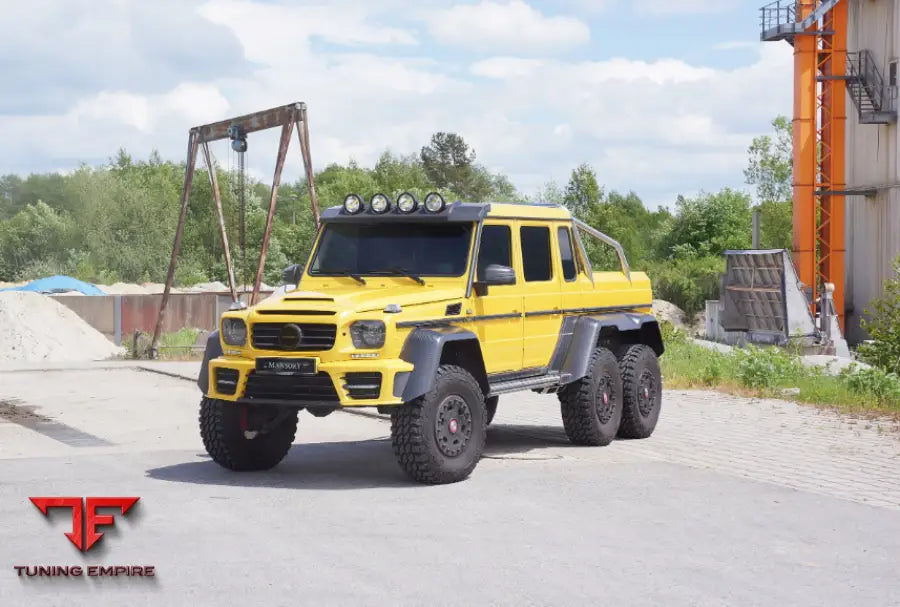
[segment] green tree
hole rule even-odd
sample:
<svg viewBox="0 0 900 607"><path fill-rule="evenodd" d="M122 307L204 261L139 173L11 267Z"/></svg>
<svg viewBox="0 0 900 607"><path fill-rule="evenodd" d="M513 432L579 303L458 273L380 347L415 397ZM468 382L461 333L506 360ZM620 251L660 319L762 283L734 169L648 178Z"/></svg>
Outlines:
<svg viewBox="0 0 900 607"><path fill-rule="evenodd" d="M473 166L476 154L460 135L454 133L438 132L432 135L429 145L422 147L420 155L424 170L430 182L438 188L450 190L460 195L464 196L469 193L474 176Z"/></svg>
<svg viewBox="0 0 900 607"><path fill-rule="evenodd" d="M727 188L712 194L702 193L698 197L689 199L679 196L676 205L676 214L671 223L671 228L662 242L663 252L670 258L688 256L721 255L725 250L750 248L751 242L751 201L748 195Z"/></svg>
<svg viewBox="0 0 900 607"><path fill-rule="evenodd" d="M748 165L744 172L746 182L756 189L756 199L760 212L760 245L764 248L790 248L792 240L792 125L786 117L779 116L771 122L775 135L766 135L754 138L748 150Z"/></svg>
<svg viewBox="0 0 900 607"><path fill-rule="evenodd" d="M603 196L603 192L598 184L595 172L590 165L583 163L573 170L564 191L563 202L576 216L582 217L590 211L591 207L599 203Z"/></svg>
<svg viewBox="0 0 900 607"><path fill-rule="evenodd" d="M792 126L786 117L780 116L771 121L775 136L767 135L754 138L748 150L749 155L748 166L744 172L746 182L756 188L756 197L759 202L771 201L782 202L791 200L792 194Z"/></svg>
<svg viewBox="0 0 900 607"><path fill-rule="evenodd" d="M893 262L894 276L884 282L884 295L872 301L866 312L869 318L862 319L862 327L871 337L871 343L860 344L859 351L860 355L863 360L886 371L900 375L900 255Z"/></svg>

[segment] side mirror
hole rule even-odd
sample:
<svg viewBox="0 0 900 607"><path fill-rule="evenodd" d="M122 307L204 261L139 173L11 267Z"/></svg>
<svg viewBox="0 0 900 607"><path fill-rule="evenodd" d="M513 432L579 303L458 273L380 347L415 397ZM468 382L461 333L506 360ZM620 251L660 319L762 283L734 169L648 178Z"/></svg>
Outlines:
<svg viewBox="0 0 900 607"><path fill-rule="evenodd" d="M289 266L283 270L282 279L282 283L286 285L292 285L296 286L299 284L303 271L303 266L299 264L294 264Z"/></svg>
<svg viewBox="0 0 900 607"><path fill-rule="evenodd" d="M475 283L476 295L481 296L487 295L489 286L511 285L516 283L516 277L515 272L511 267L495 264L490 264L485 268L482 277Z"/></svg>
<svg viewBox="0 0 900 607"><path fill-rule="evenodd" d="M515 271L511 267L495 264L490 264L485 269L483 278L479 282L487 286L498 285L510 285L516 283Z"/></svg>

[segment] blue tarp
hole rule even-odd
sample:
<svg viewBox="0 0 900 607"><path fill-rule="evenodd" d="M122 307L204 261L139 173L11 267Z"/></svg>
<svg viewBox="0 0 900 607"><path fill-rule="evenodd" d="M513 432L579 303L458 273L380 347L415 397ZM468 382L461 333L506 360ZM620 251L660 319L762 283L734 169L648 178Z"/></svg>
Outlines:
<svg viewBox="0 0 900 607"><path fill-rule="evenodd" d="M71 277L61 275L57 275L36 280L22 286L0 289L0 291L28 291L42 293L56 293L68 291L77 291L87 295L105 295L105 293L95 285L81 281Z"/></svg>

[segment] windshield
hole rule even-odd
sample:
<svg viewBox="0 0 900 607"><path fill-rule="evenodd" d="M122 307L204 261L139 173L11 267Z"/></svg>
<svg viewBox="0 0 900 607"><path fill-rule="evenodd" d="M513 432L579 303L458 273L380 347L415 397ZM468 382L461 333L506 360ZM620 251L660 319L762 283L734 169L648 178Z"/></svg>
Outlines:
<svg viewBox="0 0 900 607"><path fill-rule="evenodd" d="M373 224L329 224L325 227L309 271L310 275L365 275L372 274L399 275L403 272L417 276L462 276L466 271L472 228L472 224L454 223L445 224L391 223Z"/></svg>

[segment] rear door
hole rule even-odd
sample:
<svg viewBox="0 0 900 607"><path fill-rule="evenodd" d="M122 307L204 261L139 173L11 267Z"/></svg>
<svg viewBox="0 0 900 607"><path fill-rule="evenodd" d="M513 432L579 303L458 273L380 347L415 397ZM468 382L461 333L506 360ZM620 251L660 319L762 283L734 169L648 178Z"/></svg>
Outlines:
<svg viewBox="0 0 900 607"><path fill-rule="evenodd" d="M520 370L522 366L523 353L522 344L523 333L521 280L514 253L513 229L507 224L491 223L487 220L483 226L476 271L476 281L483 277L485 268L491 263L516 268L517 284L488 287L487 294L474 297L474 315L478 318L472 328L477 333L481 344L487 374Z"/></svg>
<svg viewBox="0 0 900 607"><path fill-rule="evenodd" d="M549 363L557 342L562 318L561 311L560 272L554 270L559 267L558 253L551 244L555 241L550 230L555 229L555 223L522 221L519 224L520 252L522 263L522 275L523 284L521 291L524 296L524 345L523 368L528 369L545 367Z"/></svg>

